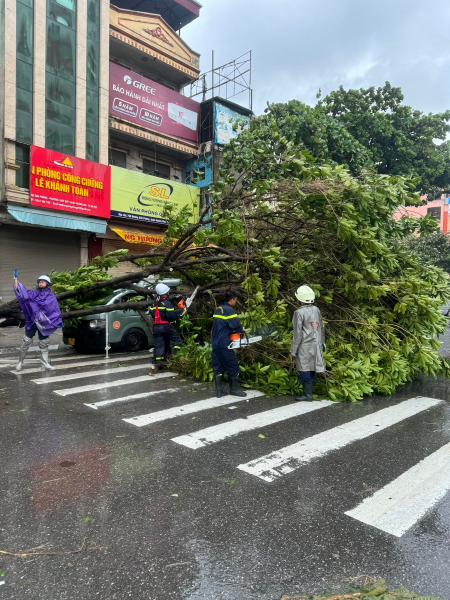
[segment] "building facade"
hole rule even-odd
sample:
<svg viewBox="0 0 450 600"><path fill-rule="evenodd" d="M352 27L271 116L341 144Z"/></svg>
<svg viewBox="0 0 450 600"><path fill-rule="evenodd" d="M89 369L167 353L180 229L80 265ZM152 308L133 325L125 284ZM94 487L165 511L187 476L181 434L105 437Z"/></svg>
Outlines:
<svg viewBox="0 0 450 600"><path fill-rule="evenodd" d="M199 16L200 6L195 0L117 0L113 6L108 0L3 0L0 7L0 149L3 161L0 171L0 295L4 302L12 298L12 270L17 267L23 284L31 287L41 273L72 269L87 263L90 257L121 247L128 247L136 253L157 243L164 236L165 224L162 208L168 201L179 207L190 203L195 218L199 190L183 181L184 164L198 156L198 120L200 105L182 95L182 88L199 76L199 55L185 44L179 34L180 29ZM123 269L130 269L130 263L123 263Z"/></svg>

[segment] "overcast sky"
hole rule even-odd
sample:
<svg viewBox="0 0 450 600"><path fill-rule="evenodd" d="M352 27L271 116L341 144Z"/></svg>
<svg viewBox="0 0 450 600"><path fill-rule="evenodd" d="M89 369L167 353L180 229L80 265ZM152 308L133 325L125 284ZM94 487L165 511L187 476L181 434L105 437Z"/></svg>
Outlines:
<svg viewBox="0 0 450 600"><path fill-rule="evenodd" d="M319 87L324 95L342 84L346 89L382 85L386 81L403 89L406 103L424 112L439 112L450 108L450 41L447 33L450 29L450 0L199 0L203 6L199 18L181 31L182 38L195 50L201 53L201 72L211 70L211 50L215 49L215 63L220 66L249 50L253 50L253 67L254 111L260 115L268 102L284 102L294 98L313 105ZM243 95L235 97L233 101L244 104L247 98Z"/></svg>

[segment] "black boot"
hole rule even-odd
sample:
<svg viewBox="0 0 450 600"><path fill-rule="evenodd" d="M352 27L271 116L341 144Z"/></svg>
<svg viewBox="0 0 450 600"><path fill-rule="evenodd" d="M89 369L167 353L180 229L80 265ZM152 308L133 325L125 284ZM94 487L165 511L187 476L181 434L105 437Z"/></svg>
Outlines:
<svg viewBox="0 0 450 600"><path fill-rule="evenodd" d="M224 396L224 394L222 390L222 375L218 375L214 374L214 380L216 392L216 398L220 398Z"/></svg>
<svg viewBox="0 0 450 600"><path fill-rule="evenodd" d="M312 382L308 382L310 383L304 383L303 386L303 395L299 397L295 397L296 402L297 401L303 401L312 402L313 400L313 389L314 383Z"/></svg>
<svg viewBox="0 0 450 600"><path fill-rule="evenodd" d="M238 381L238 377L230 377L230 395L236 396L239 397L246 397L247 395L246 393L239 389Z"/></svg>

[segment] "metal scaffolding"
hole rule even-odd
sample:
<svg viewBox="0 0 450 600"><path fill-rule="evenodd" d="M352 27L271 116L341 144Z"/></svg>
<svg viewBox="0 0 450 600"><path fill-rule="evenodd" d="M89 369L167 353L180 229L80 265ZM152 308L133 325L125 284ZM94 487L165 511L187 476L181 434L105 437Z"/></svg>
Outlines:
<svg viewBox="0 0 450 600"><path fill-rule="evenodd" d="M198 79L189 85L190 91L186 95L192 98L201 95L203 101L215 96L220 96L226 99L234 98L242 94L247 94L248 108L252 111L252 91L251 84L252 52L251 50L231 61L223 65L216 67L214 65L214 49L212 52L212 69L200 75Z"/></svg>

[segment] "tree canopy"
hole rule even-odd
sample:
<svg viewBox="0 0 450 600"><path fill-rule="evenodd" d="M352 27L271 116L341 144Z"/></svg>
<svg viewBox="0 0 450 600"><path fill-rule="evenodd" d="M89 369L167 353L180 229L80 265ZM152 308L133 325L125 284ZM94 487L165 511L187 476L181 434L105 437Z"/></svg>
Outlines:
<svg viewBox="0 0 450 600"><path fill-rule="evenodd" d="M387 81L383 87L345 90L342 86L317 102L316 106L310 107L296 100L283 104L270 104L267 112L276 118L285 136L297 145L301 145L320 161L338 165L345 164L355 176L365 169L371 169L380 174L397 175L421 179L418 188L421 193L433 196L450 191L450 142L445 141L450 129L450 111L427 115L404 104L404 97L401 88L393 87Z"/></svg>
<svg viewBox="0 0 450 600"><path fill-rule="evenodd" d="M186 209L175 215L168 210L169 226L165 243L146 255L130 258L142 267L142 271L113 279L107 275L105 261L130 260L127 256L112 256L95 259L94 263L71 274L61 274L54 279L63 291L59 296L67 320L79 315L79 309L90 312L86 305L98 303L98 294L107 288L132 285L147 275L180 274L201 288L199 298L182 321L186 344L173 360L180 370L202 380L212 379L210 335L213 311L221 298L221 292L231 286L238 290L240 318L250 333L264 335L263 341L240 352L241 374L244 383L274 394L293 394L299 382L289 352L292 333L291 316L298 306L293 294L298 286L306 284L313 288L326 325L327 349L325 356L327 371L318 381L317 393L333 399L354 401L375 393L393 393L396 388L421 372L433 375L448 372L449 364L439 358L437 336L444 332L447 324L438 307L450 300L450 287L447 275L437 267L422 266L401 240L436 227L435 219L417 219L407 216L398 221L392 216L399 205L419 203L413 179L364 170L355 178L346 168L318 161L286 133L286 121L275 112L253 120L251 126L225 148L222 178L210 188L211 203L194 226L188 224L190 215ZM0 315L17 309L12 303L0 307ZM144 299L138 308L145 308L149 301Z"/></svg>

